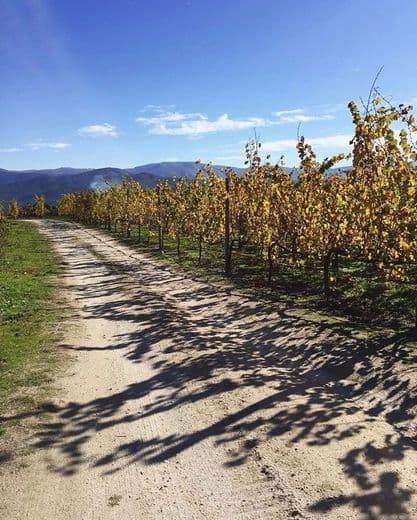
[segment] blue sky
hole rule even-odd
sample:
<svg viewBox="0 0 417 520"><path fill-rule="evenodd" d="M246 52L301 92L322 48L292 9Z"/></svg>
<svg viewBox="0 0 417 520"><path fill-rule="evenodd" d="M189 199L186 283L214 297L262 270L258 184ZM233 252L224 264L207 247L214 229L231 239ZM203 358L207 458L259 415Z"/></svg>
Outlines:
<svg viewBox="0 0 417 520"><path fill-rule="evenodd" d="M118 166L129 167L150 162L198 160L242 166L244 142L252 136L255 126L265 149L276 159L283 153L289 166L296 164L294 145L299 122L302 134L314 145L319 158L344 150L353 129L346 106L349 100L366 97L374 75L383 64L384 70L378 84L385 95L397 102L417 101L417 60L415 49L416 0L192 0L0 0L2 35L0 42L0 167L14 169L43 168L63 166L86 167Z"/></svg>

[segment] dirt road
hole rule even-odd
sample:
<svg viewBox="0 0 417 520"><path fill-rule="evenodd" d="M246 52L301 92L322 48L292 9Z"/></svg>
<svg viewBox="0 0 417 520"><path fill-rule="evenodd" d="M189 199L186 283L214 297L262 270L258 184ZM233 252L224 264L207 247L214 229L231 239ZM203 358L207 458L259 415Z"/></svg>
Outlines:
<svg viewBox="0 0 417 520"><path fill-rule="evenodd" d="M39 228L48 236L66 263L65 296L73 302L75 315L62 349L73 354L65 374L58 382L61 389L49 419L42 422L29 441L33 451L15 469L0 470L0 516L6 520L285 519L289 518L392 519L417 518L417 453L412 442L415 399L413 372L397 363L403 352L401 345L393 349L395 338L371 344L338 339L337 333L239 295L191 279L121 245L101 233L70 224L42 220Z"/></svg>

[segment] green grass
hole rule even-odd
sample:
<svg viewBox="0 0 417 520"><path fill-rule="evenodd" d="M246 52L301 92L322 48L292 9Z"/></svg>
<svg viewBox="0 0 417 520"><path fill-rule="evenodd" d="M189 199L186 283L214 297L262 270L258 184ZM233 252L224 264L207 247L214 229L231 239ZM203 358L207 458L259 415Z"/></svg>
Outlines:
<svg viewBox="0 0 417 520"><path fill-rule="evenodd" d="M59 260L44 237L38 231L35 224L22 221L13 221L8 224L8 228L0 246L0 413L16 414L33 410L37 405L38 394L35 389L45 387L50 381L49 369L54 358L52 351L54 343L53 325L57 317L57 312L54 308L54 292L53 277L60 272Z"/></svg>

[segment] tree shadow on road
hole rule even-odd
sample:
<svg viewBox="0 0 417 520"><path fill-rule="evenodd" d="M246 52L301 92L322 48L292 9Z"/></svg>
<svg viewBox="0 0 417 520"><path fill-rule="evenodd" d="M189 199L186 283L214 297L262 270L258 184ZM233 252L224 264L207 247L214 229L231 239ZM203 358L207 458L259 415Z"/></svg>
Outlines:
<svg viewBox="0 0 417 520"><path fill-rule="evenodd" d="M400 360L406 360L412 368L417 360L410 346L412 339L407 333L359 341L349 337L340 325L313 326L307 319L294 318L272 305L257 302L201 284L190 284L187 279L177 280L175 291L169 284L171 272L163 270L156 277L155 270L132 267L121 274L118 263L101 261L97 284L76 289L87 319L96 317L138 325L135 331L120 334L110 346L65 346L75 350L118 350L132 363L149 362L153 371L150 377L133 383L120 390L87 402L71 402L55 410L37 434L36 446L41 449L58 448L64 456L65 464L53 470L65 476L72 475L92 463L86 457L86 444L93 435L124 424L137 423L138 439L122 443L93 463L107 475L133 463L158 464L174 457L202 442L212 441L213 446L233 445L226 467L246 464L259 444L281 436L294 445L301 443L316 449L333 443L343 448L343 440L357 438L357 447L342 454L338 460L341 469L357 492L327 497L310 505L310 512L322 515L347 504L365 519L390 518L412 518L408 509L413 492L401 485L401 475L383 466L394 461L402 461L415 447L411 440L402 435L415 417L416 393L411 370L409 375ZM142 421L150 417L187 409L189 405L215 399L224 405L231 393L243 395L238 407L231 410L225 407L220 418L214 418L199 429L158 434L144 439L139 436ZM383 440L362 443L361 434L368 425L382 418L391 423L397 431ZM263 389L258 400L252 401L257 392L253 389ZM86 258L81 269L94 260Z"/></svg>

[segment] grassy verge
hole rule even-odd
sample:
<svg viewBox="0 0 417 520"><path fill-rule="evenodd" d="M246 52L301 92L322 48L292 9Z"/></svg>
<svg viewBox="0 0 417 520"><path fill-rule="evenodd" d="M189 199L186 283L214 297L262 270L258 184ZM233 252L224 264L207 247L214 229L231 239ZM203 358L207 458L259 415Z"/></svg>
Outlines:
<svg viewBox="0 0 417 520"><path fill-rule="evenodd" d="M51 379L50 375L56 358L53 354L54 342L54 326L58 317L53 303L54 277L60 272L59 260L45 239L38 231L34 223L20 221L8 222L7 229L0 245L0 414L7 417L0 425L0 433L3 433L6 427L15 424L19 419L38 410L40 401L45 395Z"/></svg>

